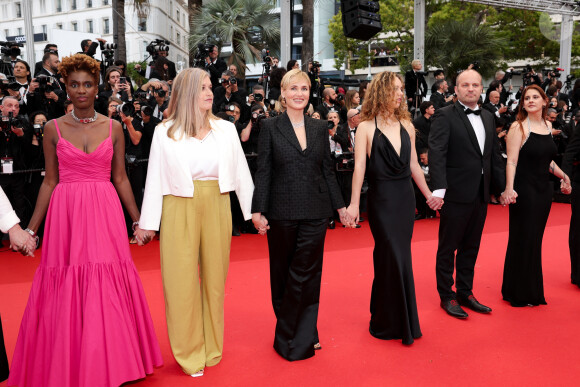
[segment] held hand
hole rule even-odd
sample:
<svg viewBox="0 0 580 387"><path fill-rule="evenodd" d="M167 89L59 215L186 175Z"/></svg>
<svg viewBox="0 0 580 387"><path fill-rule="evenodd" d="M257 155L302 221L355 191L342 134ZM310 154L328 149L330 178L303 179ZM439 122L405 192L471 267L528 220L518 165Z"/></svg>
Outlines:
<svg viewBox="0 0 580 387"><path fill-rule="evenodd" d="M349 215L348 214L345 207L343 207L337 210L337 211L339 215L340 221L343 225L343 226L351 228L354 222L353 223L353 218Z"/></svg>
<svg viewBox="0 0 580 387"><path fill-rule="evenodd" d="M499 199L501 204L504 206L516 203L516 198L517 200L518 195L516 191L512 189L506 189L501 195Z"/></svg>
<svg viewBox="0 0 580 387"><path fill-rule="evenodd" d="M270 228L268 221L265 216L264 216L260 213L256 213L252 214L252 221L255 227L260 235L265 235L266 233Z"/></svg>
<svg viewBox="0 0 580 387"><path fill-rule="evenodd" d="M572 190L571 183L569 177L565 175L563 179L561 179L561 183L560 188L561 192L565 194L570 194Z"/></svg>
<svg viewBox="0 0 580 387"><path fill-rule="evenodd" d="M348 227L355 228L359 221L360 217L359 211L359 207L358 205L350 204L346 210L346 217L348 217L350 221L348 225L345 225Z"/></svg>
<svg viewBox="0 0 580 387"><path fill-rule="evenodd" d="M444 202L443 198L438 197L431 195L430 195L427 200L426 202L430 209L435 210L433 211L439 210L441 209L444 203Z"/></svg>
<svg viewBox="0 0 580 387"><path fill-rule="evenodd" d="M150 242L154 237L155 235L155 231L142 229L137 225L134 232L134 235L138 245L143 246Z"/></svg>
<svg viewBox="0 0 580 387"><path fill-rule="evenodd" d="M34 237L27 232L22 229L19 225L14 225L8 232L10 240L10 247L15 251L17 251L26 256L34 257L34 252L36 249L36 241Z"/></svg>

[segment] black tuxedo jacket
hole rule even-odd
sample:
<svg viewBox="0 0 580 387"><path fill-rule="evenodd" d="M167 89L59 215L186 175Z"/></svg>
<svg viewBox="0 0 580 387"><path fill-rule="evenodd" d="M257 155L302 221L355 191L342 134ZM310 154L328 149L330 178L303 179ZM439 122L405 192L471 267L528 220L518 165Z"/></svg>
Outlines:
<svg viewBox="0 0 580 387"><path fill-rule="evenodd" d="M569 143L566 148L565 152L563 156L562 165L562 170L570 177L573 182L580 183L580 168L578 167L580 164L580 124L574 125L573 117L570 122L570 127L573 127L573 135Z"/></svg>
<svg viewBox="0 0 580 387"><path fill-rule="evenodd" d="M352 147L350 133L349 134L349 129L348 122L346 122L343 124L338 125L336 135L335 133L334 140L337 142L341 145L343 152L348 150L349 147Z"/></svg>
<svg viewBox="0 0 580 387"><path fill-rule="evenodd" d="M217 89L220 85L219 80L221 76L227 69L227 64L223 59L218 57L215 64L212 63L208 65L206 63L206 68L209 72L213 90Z"/></svg>
<svg viewBox="0 0 580 387"><path fill-rule="evenodd" d="M51 75L44 67L35 75L35 79L38 75L41 75L50 76L57 80L61 90L66 91L66 85L60 81L61 75L58 73ZM59 87L57 86L55 85L55 87Z"/></svg>
<svg viewBox="0 0 580 387"><path fill-rule="evenodd" d="M453 102L450 101L448 102L445 101L445 96L438 92L434 92L436 93L431 94L430 100L433 104L436 110L441 108L452 104Z"/></svg>
<svg viewBox="0 0 580 387"><path fill-rule="evenodd" d="M415 94L417 89L417 77L418 79L418 84L420 93L424 98L427 93L427 84L423 75L421 74L417 75L413 70L408 70L405 75L405 86L406 94L407 98L415 98Z"/></svg>
<svg viewBox="0 0 580 387"><path fill-rule="evenodd" d="M495 129L494 117L488 110L482 110L481 115L485 131L485 141L483 154L480 149L475 132L461 104L457 103L440 109L436 111L431 124L429 139L429 165L433 190L446 189L445 200L460 203L470 203L475 201L480 192L480 183L483 170L483 201L489 201L490 192L497 194L505 188L505 164L502 159Z"/></svg>
<svg viewBox="0 0 580 387"><path fill-rule="evenodd" d="M229 102L226 98L224 86L218 86L214 91L214 99L212 109L213 113L216 114L221 111L224 105L234 102L240 105L240 109L243 109L246 104L246 99L247 94L244 88L238 88L238 91L231 93Z"/></svg>
<svg viewBox="0 0 580 387"><path fill-rule="evenodd" d="M415 147L417 152L424 148L428 148L428 141L430 130L431 122L430 118L429 121L424 115L420 115L412 122L416 130L417 130L416 137Z"/></svg>
<svg viewBox="0 0 580 387"><path fill-rule="evenodd" d="M262 121L258 147L257 170L255 176L255 187L252 205L252 213L261 212L269 219L278 220L308 220L332 217L333 209L344 208L344 202L333 170L334 164L331 158L328 132L325 121L304 117L307 142L307 148L302 151L288 115L285 113L279 116Z"/></svg>

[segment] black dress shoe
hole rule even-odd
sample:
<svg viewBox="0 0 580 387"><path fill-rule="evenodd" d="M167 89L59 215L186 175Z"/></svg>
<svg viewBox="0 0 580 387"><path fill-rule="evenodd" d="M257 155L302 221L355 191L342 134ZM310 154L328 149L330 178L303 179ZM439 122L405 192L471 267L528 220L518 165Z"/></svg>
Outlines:
<svg viewBox="0 0 580 387"><path fill-rule="evenodd" d="M332 218L329 222L328 227L330 229L335 229L336 225L335 221Z"/></svg>
<svg viewBox="0 0 580 387"><path fill-rule="evenodd" d="M456 300L450 300L446 301L441 301L441 307L450 315L457 318L464 319L468 317L468 314L461 308Z"/></svg>
<svg viewBox="0 0 580 387"><path fill-rule="evenodd" d="M458 301L460 305L467 307L477 312L482 313L489 313L493 310L492 309L478 302L476 298L472 295L471 295L466 298L464 297L458 297Z"/></svg>
<svg viewBox="0 0 580 387"><path fill-rule="evenodd" d="M426 216L422 214L416 214L415 216L415 220L419 220L427 218L426 217Z"/></svg>
<svg viewBox="0 0 580 387"><path fill-rule="evenodd" d="M232 227L232 236L239 236L241 235L239 229L234 227L233 229Z"/></svg>

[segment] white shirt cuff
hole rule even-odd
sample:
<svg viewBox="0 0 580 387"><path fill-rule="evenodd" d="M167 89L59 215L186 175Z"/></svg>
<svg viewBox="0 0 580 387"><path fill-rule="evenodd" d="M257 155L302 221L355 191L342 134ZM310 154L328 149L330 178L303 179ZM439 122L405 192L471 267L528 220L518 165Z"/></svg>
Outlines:
<svg viewBox="0 0 580 387"><path fill-rule="evenodd" d="M432 192L432 196L438 197L440 198L444 198L446 191L446 189L437 189Z"/></svg>

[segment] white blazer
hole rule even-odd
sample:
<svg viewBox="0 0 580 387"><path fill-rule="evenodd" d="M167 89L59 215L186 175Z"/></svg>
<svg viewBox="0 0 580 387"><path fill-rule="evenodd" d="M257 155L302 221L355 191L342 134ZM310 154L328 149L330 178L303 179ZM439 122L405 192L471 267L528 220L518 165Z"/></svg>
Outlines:
<svg viewBox="0 0 580 387"><path fill-rule="evenodd" d="M3 233L7 233L7 231L20 222L7 197L2 189L0 187L0 229Z"/></svg>
<svg viewBox="0 0 580 387"><path fill-rule="evenodd" d="M171 195L181 197L194 197L194 185L187 161L187 155L191 150L187 141L173 140L166 135L172 121L160 123L156 128L152 140L144 197L139 224L140 228L147 230L159 230L161 219L163 195ZM223 120L211 120L210 125L219 145L219 175L218 182L221 193L236 191L245 220L251 219L251 205L254 186L248 166L235 126L230 122Z"/></svg>

